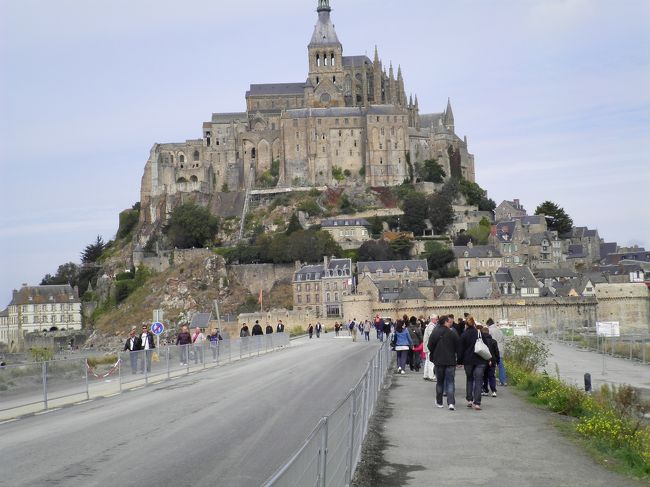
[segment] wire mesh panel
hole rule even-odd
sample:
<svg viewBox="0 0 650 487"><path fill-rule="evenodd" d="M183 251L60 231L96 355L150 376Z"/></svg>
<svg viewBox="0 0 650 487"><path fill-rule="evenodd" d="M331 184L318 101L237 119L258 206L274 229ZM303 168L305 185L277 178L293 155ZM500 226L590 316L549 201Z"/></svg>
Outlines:
<svg viewBox="0 0 650 487"><path fill-rule="evenodd" d="M264 486L285 487L320 487L320 469L323 452L321 446L321 433L324 426L324 420L320 421L317 427L307 439L301 448L292 458L283 469L282 469L271 479L264 484Z"/></svg>
<svg viewBox="0 0 650 487"><path fill-rule="evenodd" d="M350 411L352 399L351 393L328 418L327 456L326 469L326 487L332 487L345 485L346 479L346 474L349 467L350 451Z"/></svg>
<svg viewBox="0 0 650 487"><path fill-rule="evenodd" d="M0 368L0 410L8 410L16 407L38 403L44 401L43 375L43 363L30 363L19 365L7 365Z"/></svg>
<svg viewBox="0 0 650 487"><path fill-rule="evenodd" d="M86 358L81 359L74 359L46 362L45 372L46 376L46 381L47 399L52 400L75 395L87 394L88 380L86 365Z"/></svg>

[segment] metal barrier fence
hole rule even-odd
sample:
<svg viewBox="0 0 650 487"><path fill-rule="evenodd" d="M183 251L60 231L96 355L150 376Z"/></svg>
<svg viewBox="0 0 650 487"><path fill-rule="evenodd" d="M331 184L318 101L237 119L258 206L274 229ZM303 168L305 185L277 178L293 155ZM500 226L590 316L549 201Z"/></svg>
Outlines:
<svg viewBox="0 0 650 487"><path fill-rule="evenodd" d="M369 364L365 372L357 384L330 415L322 418L297 452L271 477L264 483L262 487L340 487L350 485L355 470L360 458L363 441L367 432L369 421L374 411L377 399L391 362L391 353L389 341L385 341Z"/></svg>
<svg viewBox="0 0 650 487"><path fill-rule="evenodd" d="M97 361L85 357L72 359L4 366L0 368L0 412L28 407L31 412L102 396L118 393L125 389L146 385L153 380L168 379L245 358L257 356L289 345L289 335L284 333L220 340L215 347L209 341L201 345L191 345L169 346L151 350L117 352L115 362L93 365Z"/></svg>
<svg viewBox="0 0 650 487"><path fill-rule="evenodd" d="M564 344L584 348L608 355L640 362L646 364L650 359L650 335L623 335L616 337L603 337L592 334L582 334L569 338L558 335L557 339Z"/></svg>

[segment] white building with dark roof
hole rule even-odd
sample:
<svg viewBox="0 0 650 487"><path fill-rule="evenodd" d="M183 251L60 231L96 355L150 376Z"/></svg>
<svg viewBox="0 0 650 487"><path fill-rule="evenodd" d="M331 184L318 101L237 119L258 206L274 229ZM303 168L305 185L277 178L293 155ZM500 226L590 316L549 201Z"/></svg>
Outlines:
<svg viewBox="0 0 650 487"><path fill-rule="evenodd" d="M69 285L59 285L31 286L23 285L20 290L14 290L11 301L0 319L0 323L6 322L6 328L0 337L0 341L8 343L20 336L32 332L47 330L54 328L61 330L80 330L82 326L81 300L79 298L77 289ZM4 339L2 335L7 335Z"/></svg>
<svg viewBox="0 0 650 487"><path fill-rule="evenodd" d="M334 218L322 220L320 224L322 229L328 232L337 243L345 250L354 249L358 248L366 241L371 239L368 228L370 224L366 219L360 218Z"/></svg>
<svg viewBox="0 0 650 487"><path fill-rule="evenodd" d="M498 249L492 245L480 245L474 246L470 241L467 246L454 246L453 251L456 258L456 264L461 275L474 277L485 275L489 276L494 274L500 268L504 265L502 256Z"/></svg>
<svg viewBox="0 0 650 487"><path fill-rule="evenodd" d="M367 275L376 281L389 280L400 280L405 282L416 281L423 281L428 280L428 265L427 261L423 259L417 260L376 261L357 262L357 271L359 275Z"/></svg>

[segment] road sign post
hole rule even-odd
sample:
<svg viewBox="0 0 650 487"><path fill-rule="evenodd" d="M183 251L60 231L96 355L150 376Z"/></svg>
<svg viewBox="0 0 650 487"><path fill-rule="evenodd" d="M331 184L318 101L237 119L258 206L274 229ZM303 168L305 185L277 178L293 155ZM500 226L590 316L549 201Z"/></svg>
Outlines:
<svg viewBox="0 0 650 487"><path fill-rule="evenodd" d="M156 347L159 348L160 346L159 339L161 334L163 333L165 328L164 327L163 323L159 322L156 322L151 325L151 331L156 337L156 342L157 340Z"/></svg>

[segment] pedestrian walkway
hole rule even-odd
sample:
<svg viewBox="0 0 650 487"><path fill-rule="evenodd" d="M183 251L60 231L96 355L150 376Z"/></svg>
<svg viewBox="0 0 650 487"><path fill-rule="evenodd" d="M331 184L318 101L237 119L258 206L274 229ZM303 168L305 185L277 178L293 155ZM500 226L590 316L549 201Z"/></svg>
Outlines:
<svg viewBox="0 0 650 487"><path fill-rule="evenodd" d="M557 342L546 342L549 346L550 352L547 364L545 368L550 375L556 375L556 370L559 371L560 378L566 382L584 387L584 373L591 373L592 389L596 390L605 383L618 385L627 384L642 390L644 396L650 396L650 364L644 364L626 359L604 355L593 351L582 349Z"/></svg>
<svg viewBox="0 0 650 487"><path fill-rule="evenodd" d="M498 397L482 397L482 412L465 408L465 375L463 369L456 369L456 411L452 411L436 408L434 396L435 383L423 381L421 372L392 377L392 384L387 393L387 418L383 426L383 436L388 446L384 449L380 478L373 484L385 487L396 487L434 485L438 487L454 486L543 487L567 486L578 487L628 487L646 485L611 472L598 465L579 448L566 438L552 424L565 419L529 403L510 388L499 387Z"/></svg>

